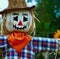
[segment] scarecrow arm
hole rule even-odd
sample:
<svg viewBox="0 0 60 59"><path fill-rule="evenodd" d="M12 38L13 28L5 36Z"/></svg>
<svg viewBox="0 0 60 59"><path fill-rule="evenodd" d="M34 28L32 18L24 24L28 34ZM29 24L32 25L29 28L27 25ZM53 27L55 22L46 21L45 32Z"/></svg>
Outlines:
<svg viewBox="0 0 60 59"><path fill-rule="evenodd" d="M33 37L33 44L34 48L35 48L39 51L57 51L58 49L58 41L56 39L50 38L37 37Z"/></svg>
<svg viewBox="0 0 60 59"><path fill-rule="evenodd" d="M3 48L7 46L7 42L6 41L7 37L5 36L0 36L0 48Z"/></svg>

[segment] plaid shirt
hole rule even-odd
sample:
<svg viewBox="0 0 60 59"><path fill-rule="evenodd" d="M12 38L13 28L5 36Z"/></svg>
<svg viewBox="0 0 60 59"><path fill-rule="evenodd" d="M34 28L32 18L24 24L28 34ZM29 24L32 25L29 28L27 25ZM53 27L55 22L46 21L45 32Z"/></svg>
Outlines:
<svg viewBox="0 0 60 59"><path fill-rule="evenodd" d="M54 39L50 38L46 38L38 37L33 37L29 43L28 42L28 46L27 44L22 51L21 50L20 54L17 54L15 50L9 45L7 41L7 37L5 36L0 36L0 48L3 48L3 59L34 59L34 56L36 52L44 51L48 51L52 50L53 51L57 51L58 49L58 41Z"/></svg>

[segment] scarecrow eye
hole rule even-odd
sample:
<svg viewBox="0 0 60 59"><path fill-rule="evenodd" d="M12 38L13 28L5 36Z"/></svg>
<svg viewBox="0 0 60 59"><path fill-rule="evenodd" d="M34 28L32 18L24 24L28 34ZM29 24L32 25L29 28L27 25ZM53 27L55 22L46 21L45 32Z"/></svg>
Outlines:
<svg viewBox="0 0 60 59"><path fill-rule="evenodd" d="M28 21L28 18L24 17L23 18L23 22Z"/></svg>
<svg viewBox="0 0 60 59"><path fill-rule="evenodd" d="M20 14L16 13L13 13L13 20L18 21L18 15Z"/></svg>
<svg viewBox="0 0 60 59"><path fill-rule="evenodd" d="M13 20L18 21L18 16L14 17L13 16Z"/></svg>

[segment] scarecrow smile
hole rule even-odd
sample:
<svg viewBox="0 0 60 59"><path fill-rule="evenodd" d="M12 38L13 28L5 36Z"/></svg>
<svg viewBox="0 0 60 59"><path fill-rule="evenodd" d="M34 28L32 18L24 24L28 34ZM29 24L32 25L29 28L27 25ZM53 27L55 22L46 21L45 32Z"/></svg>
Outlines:
<svg viewBox="0 0 60 59"><path fill-rule="evenodd" d="M22 30L20 29L24 29L28 26L18 27L15 25L12 26L16 29Z"/></svg>

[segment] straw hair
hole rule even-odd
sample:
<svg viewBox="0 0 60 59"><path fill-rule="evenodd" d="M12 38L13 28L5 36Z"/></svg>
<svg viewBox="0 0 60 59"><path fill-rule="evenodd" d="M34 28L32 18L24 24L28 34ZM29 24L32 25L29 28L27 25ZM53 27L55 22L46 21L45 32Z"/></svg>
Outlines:
<svg viewBox="0 0 60 59"><path fill-rule="evenodd" d="M1 35L6 35L10 33L6 28L5 24L6 20L5 13L2 18L1 30Z"/></svg>

